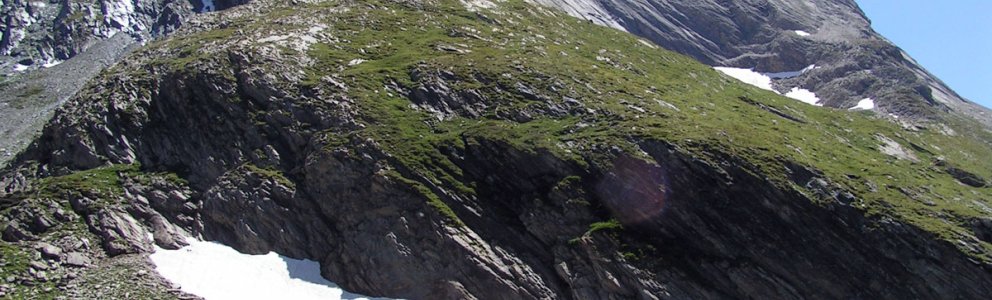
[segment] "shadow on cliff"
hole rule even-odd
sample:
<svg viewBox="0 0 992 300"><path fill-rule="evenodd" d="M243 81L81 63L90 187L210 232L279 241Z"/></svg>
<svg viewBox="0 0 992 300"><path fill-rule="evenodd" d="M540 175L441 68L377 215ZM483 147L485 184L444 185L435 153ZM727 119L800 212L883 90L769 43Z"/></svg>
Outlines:
<svg viewBox="0 0 992 300"><path fill-rule="evenodd" d="M388 299L386 298L371 298L345 291L340 286L329 281L321 276L319 267L317 262L306 260L301 260L295 259L281 255L278 257L285 262L290 279L296 279L315 284L322 285L338 289L341 289L342 293L340 299L344 300L357 299Z"/></svg>

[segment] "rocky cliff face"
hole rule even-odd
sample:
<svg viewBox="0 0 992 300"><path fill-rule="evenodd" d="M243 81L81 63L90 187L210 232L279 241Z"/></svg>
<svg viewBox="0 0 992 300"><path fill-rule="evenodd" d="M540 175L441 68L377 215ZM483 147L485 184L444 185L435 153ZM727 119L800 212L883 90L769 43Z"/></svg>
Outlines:
<svg viewBox="0 0 992 300"><path fill-rule="evenodd" d="M99 1L30 1L12 0L3 2L0 24L0 115L5 116L0 123L0 165L4 165L14 154L23 150L36 136L53 111L81 89L83 85L107 67L119 61L126 53L156 38L161 38L174 31L196 12L230 7L244 1L219 1L208 9L199 1L133 1L129 0Z"/></svg>
<svg viewBox="0 0 992 300"><path fill-rule="evenodd" d="M118 297L185 297L155 275L143 257L156 246L171 249L181 247L186 236L221 242L248 253L274 252L320 262L323 276L350 290L369 295L421 299L942 298L979 298L992 292L992 245L988 239L992 194L988 188L992 136L951 123L961 134L949 135L937 128L906 129L869 113L813 107L741 84L691 59L625 34L520 1L259 1L193 20L169 38L149 44L103 74L58 111L37 141L0 175L4 265L0 277L10 279L0 292L17 296ZM141 280L140 288L104 283Z"/></svg>
<svg viewBox="0 0 992 300"><path fill-rule="evenodd" d="M572 15L633 33L674 51L688 55L710 65L753 69L763 73L797 73L775 81L775 88L784 93L798 87L815 92L826 106L846 109L855 106L861 99L870 98L876 100L876 111L919 120L938 120L946 110L976 119L992 127L992 112L959 96L900 49L871 29L871 23L853 0L794 1L789 0L723 1L643 0L630 1L596 0L533 0L533 2L562 9ZM807 66L816 67L800 73Z"/></svg>
<svg viewBox="0 0 992 300"><path fill-rule="evenodd" d="M69 59L118 34L131 37L135 42L144 43L172 32L179 28L189 16L195 13L216 11L247 3L247 0L222 0L212 1L190 0L167 0L145 1L118 0L82 1L55 0L45 1L9 0L3 2L3 19L0 23L0 56L4 75L40 68L47 68ZM120 44L121 49L127 44Z"/></svg>
<svg viewBox="0 0 992 300"><path fill-rule="evenodd" d="M4 69L12 69L25 70L53 65L82 53L96 43L110 38L119 33L130 36L139 42L169 33L179 27L192 8L189 1L140 1L120 0L79 2L81 1L33 1L12 0L3 2L4 18L0 31L4 34L0 38L0 54L5 56Z"/></svg>

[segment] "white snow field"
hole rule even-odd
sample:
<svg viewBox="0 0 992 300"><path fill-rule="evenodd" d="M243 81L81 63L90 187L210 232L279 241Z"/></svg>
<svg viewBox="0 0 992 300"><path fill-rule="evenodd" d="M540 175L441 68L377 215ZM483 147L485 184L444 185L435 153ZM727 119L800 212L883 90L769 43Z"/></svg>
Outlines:
<svg viewBox="0 0 992 300"><path fill-rule="evenodd" d="M788 97L802 102L817 106L823 106L819 103L820 99L812 92L808 90L796 87L790 89L792 90L784 95Z"/></svg>
<svg viewBox="0 0 992 300"><path fill-rule="evenodd" d="M875 105L873 99L869 98L867 98L860 100L855 106L850 108L850 110L870 110L874 109Z"/></svg>
<svg viewBox="0 0 992 300"><path fill-rule="evenodd" d="M331 300L348 299L384 299L367 297L346 292L333 283L321 277L318 262L292 259L272 252L264 255L253 255L243 254L231 248L218 243L201 241L188 238L189 246L176 250L168 250L156 247L155 252L149 256L156 267L156 271L174 284L179 285L181 290L210 300L281 299L306 300L311 299Z"/></svg>
<svg viewBox="0 0 992 300"><path fill-rule="evenodd" d="M771 78L762 73L756 72L751 69L724 67L713 67L718 71L748 84L767 90L778 93L772 87L771 82Z"/></svg>
<svg viewBox="0 0 992 300"><path fill-rule="evenodd" d="M756 72L751 69L747 69L726 67L713 67L718 71L746 83L759 88L780 93L772 88L772 78L778 79L795 77L815 68L815 65L811 65L799 71L772 73L762 73ZM817 106L823 106L819 104L820 100L813 92L795 86L791 91L786 93L784 96L806 103Z"/></svg>
<svg viewBox="0 0 992 300"><path fill-rule="evenodd" d="M795 30L794 32L798 35L802 37L807 37L811 35L810 33L800 30Z"/></svg>

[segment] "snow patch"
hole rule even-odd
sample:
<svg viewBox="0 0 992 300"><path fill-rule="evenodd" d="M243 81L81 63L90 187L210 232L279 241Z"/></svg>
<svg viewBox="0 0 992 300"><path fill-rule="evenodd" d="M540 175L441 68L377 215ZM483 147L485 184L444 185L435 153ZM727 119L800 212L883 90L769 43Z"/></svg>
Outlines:
<svg viewBox="0 0 992 300"><path fill-rule="evenodd" d="M346 292L331 282L321 277L319 263L308 260L298 260L279 255L273 252L263 255L254 255L242 254L231 248L217 243L201 241L188 238L189 246L176 250L168 250L157 247L149 257L156 266L156 271L171 282L180 286L183 291L200 296L208 300L243 299L371 299L367 297Z"/></svg>
<svg viewBox="0 0 992 300"><path fill-rule="evenodd" d="M794 32L798 35L802 37L807 37L811 35L810 33L800 30L795 30Z"/></svg>
<svg viewBox="0 0 992 300"><path fill-rule="evenodd" d="M763 89L778 93L772 87L771 82L771 78L762 73L756 72L751 69L747 69L727 67L715 67L716 70L750 85Z"/></svg>
<svg viewBox="0 0 992 300"><path fill-rule="evenodd" d="M787 93L784 95L790 98L806 103L817 106L822 106L822 104L819 104L820 100L814 93L808 90L797 87L794 87Z"/></svg>
<svg viewBox="0 0 992 300"><path fill-rule="evenodd" d="M873 99L869 98L867 98L860 100L855 106L850 108L850 110L870 110L874 109L875 105Z"/></svg>
<svg viewBox="0 0 992 300"><path fill-rule="evenodd" d="M363 59L354 59L348 62L348 66L353 66L358 65L367 61Z"/></svg>
<svg viewBox="0 0 992 300"><path fill-rule="evenodd" d="M799 71L774 73L762 73L756 72L751 69L747 69L726 67L713 67L718 71L746 83L756 87L777 93L779 92L772 88L772 78L780 79L794 77L816 68L816 65L811 65ZM784 95L786 96L812 105L821 106L820 100L812 91L796 87Z"/></svg>
<svg viewBox="0 0 992 300"><path fill-rule="evenodd" d="M48 58L41 66L41 68L51 68L56 66L64 62L65 61L53 58Z"/></svg>
<svg viewBox="0 0 992 300"><path fill-rule="evenodd" d="M29 68L28 66L20 64L15 64L13 68L14 71L18 72L22 72L28 70Z"/></svg>

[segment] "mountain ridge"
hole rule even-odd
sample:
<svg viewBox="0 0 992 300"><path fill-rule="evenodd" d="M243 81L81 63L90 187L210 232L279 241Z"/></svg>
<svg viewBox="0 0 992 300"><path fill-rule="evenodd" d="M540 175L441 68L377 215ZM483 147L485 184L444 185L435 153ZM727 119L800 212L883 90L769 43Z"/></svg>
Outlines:
<svg viewBox="0 0 992 300"><path fill-rule="evenodd" d="M825 105L840 108L853 107L860 99L871 98L879 101L878 112L919 120L942 120L940 110L949 110L978 120L987 127L992 125L992 111L961 97L889 41L871 29L870 22L854 1L796 1L788 0L721 2L717 1L643 0L633 1L585 0L562 1L550 0L534 0L533 2L562 9L572 15L633 33L665 47L693 57L713 66L748 68L765 73L796 71L814 64L820 68L796 77L776 82L776 89L783 92L795 87L808 89L818 94Z"/></svg>
<svg viewBox="0 0 992 300"><path fill-rule="evenodd" d="M811 106L741 83L687 57L647 43L638 38L519 1L467 4L454 1L257 1L192 20L168 38L152 42L104 72L57 112L37 142L0 175L4 258L18 258L0 277L15 276L13 295L60 295L58 278L68 278L70 296L93 289L96 278L145 281L139 295L182 297L142 259L156 246L176 250L190 236L223 243L246 253L276 253L320 262L323 277L365 295L431 299L622 299L780 297L979 298L992 286L992 245L989 241L989 133L963 130L972 123L948 123L960 132L949 135L934 127L908 129L871 112ZM112 284L99 297L122 297L132 290ZM119 268L128 258L139 263Z"/></svg>

